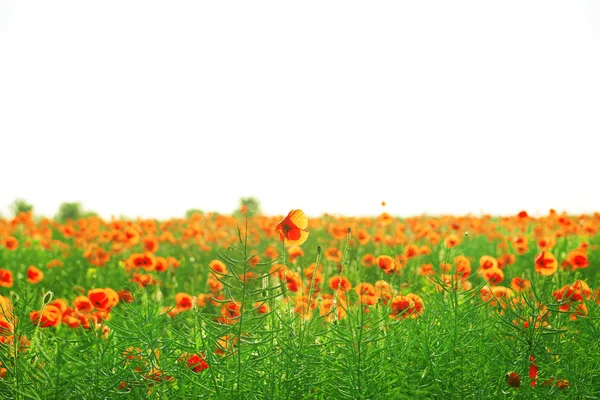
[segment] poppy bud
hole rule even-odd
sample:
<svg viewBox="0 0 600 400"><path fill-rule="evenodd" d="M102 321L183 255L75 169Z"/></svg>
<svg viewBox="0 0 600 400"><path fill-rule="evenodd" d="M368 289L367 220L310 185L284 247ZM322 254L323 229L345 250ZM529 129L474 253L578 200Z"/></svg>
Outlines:
<svg viewBox="0 0 600 400"><path fill-rule="evenodd" d="M507 382L509 386L513 387L518 389L520 385L520 376L515 372L510 372L506 374L506 376Z"/></svg>

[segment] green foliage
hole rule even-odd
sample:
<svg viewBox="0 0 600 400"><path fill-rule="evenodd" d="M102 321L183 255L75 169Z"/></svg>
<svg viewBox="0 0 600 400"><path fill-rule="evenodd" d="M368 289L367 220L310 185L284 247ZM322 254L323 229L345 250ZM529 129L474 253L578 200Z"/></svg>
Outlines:
<svg viewBox="0 0 600 400"><path fill-rule="evenodd" d="M185 216L188 220L192 215L196 214L203 215L204 213L202 210L194 208L190 209L185 212Z"/></svg>
<svg viewBox="0 0 600 400"><path fill-rule="evenodd" d="M83 217L84 212L81 203L77 202L65 202L60 205L57 213L55 217L56 220L64 223L69 220L77 220Z"/></svg>
<svg viewBox="0 0 600 400"><path fill-rule="evenodd" d="M143 252L140 242L102 267L92 266L83 255L88 246L78 248L72 232L58 230L53 238L74 246L65 257L62 247L20 246L15 252L0 248L0 267L9 266L15 278L14 286L0 289L0 295L11 299L15 307L14 340L0 346L0 367L7 370L0 382L0 399L208 398L213 399L502 399L599 398L600 394L600 307L594 297L584 298L588 315L573 319L572 310L564 311L565 302L553 297L553 290L584 278L593 290L600 286L596 273L598 250L588 252L595 265L577 272L562 270L552 277L541 277L531 269L535 248L517 258L516 264L504 267L507 276L521 276L531 281L532 289L509 298L481 297L485 283L477 274L477 257L495 252L498 243L481 234L469 238L455 248L433 247L431 253L408 260L401 270L389 275L375 266L366 269L360 262L364 254L403 254L404 245L387 245L374 241L361 245L350 235L333 240L326 228L312 228L308 241L301 246L305 255L293 260L288 257L289 249L272 237L261 236L261 217L245 217L223 246L199 247L203 234L186 242L181 235L189 232L183 223L174 245L161 240L156 255L175 258L181 266L163 271L134 271L151 274L161 285L135 285L124 261L130 254ZM131 304L122 301L111 309L109 318L99 320L87 328L65 326L44 328L30 321L30 314L59 296L70 303L92 288L130 289L135 299ZM355 284L384 280L392 285L395 294L420 293L426 308L419 315L391 317L392 302L379 299L376 304L361 306ZM305 270L314 263L314 271L322 268L323 280L317 285L314 274L295 292L273 266L286 265L285 271L306 277ZM473 257L472 287L461 287L455 268L444 270L458 254ZM28 265L42 266L55 257L64 261L64 267L44 268L45 279L34 286L26 281ZM346 294L328 287L328 279L336 274L348 278L355 287ZM177 310L174 297L181 292L205 299L184 310ZM320 296L322 302L302 316L297 299ZM580 237L565 237L556 246L557 255L578 246ZM342 249L342 261L333 261L324 256L320 245ZM195 372L187 360L190 354L201 356L209 367ZM507 385L505 374L515 370L522 379L518 390ZM528 377L532 354L540 371L535 388ZM421 263L432 263L435 274L431 279L418 275ZM203 215L194 224L209 230L216 216ZM227 272L210 271L208 264L217 259L226 264ZM263 256L267 247L277 246L279 257L271 262ZM209 291L209 278L223 285L218 295ZM329 311L320 308L326 295L335 301ZM566 379L571 386L561 389L552 380ZM29 341L26 352L19 348L22 339ZM597 234L586 239L590 243L599 243ZM253 263L254 256L261 256L260 263ZM99 242L108 250L111 244ZM322 221L325 227L334 221Z"/></svg>
<svg viewBox="0 0 600 400"><path fill-rule="evenodd" d="M250 196L248 197L242 197L240 200L240 209L246 208L246 212L249 217L257 215L259 215L263 212L261 210L260 201L255 197Z"/></svg>
<svg viewBox="0 0 600 400"><path fill-rule="evenodd" d="M22 212L32 212L34 208L34 206L23 199L16 199L9 207L10 210L14 216L15 216Z"/></svg>

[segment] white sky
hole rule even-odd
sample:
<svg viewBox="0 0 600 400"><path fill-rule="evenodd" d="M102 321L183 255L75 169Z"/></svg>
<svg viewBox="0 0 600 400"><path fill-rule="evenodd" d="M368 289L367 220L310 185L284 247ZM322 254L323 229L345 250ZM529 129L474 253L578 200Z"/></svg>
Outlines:
<svg viewBox="0 0 600 400"><path fill-rule="evenodd" d="M378 214L385 199L388 212L403 216L424 213L513 213L523 209L544 214L550 207L575 213L600 210L600 7L600 2L587 1L301 1L44 1L0 0L0 211L6 215L14 198L24 198L35 205L37 214L53 215L62 201L77 201L108 218L111 214L162 218L181 215L190 208L231 213L242 196L257 196L267 214L281 214L298 207L314 217L324 212L358 215Z"/></svg>

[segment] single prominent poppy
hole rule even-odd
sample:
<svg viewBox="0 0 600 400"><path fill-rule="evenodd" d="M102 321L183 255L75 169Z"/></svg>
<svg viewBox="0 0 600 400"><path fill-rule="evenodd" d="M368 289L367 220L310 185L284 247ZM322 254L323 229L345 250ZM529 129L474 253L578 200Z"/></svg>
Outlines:
<svg viewBox="0 0 600 400"><path fill-rule="evenodd" d="M27 271L27 278L30 283L34 284L38 283L43 279L44 275L44 274L41 270L34 266L29 266L28 270Z"/></svg>
<svg viewBox="0 0 600 400"><path fill-rule="evenodd" d="M306 229L308 225L308 219L302 210L295 209L290 211L286 217L276 226L275 230L280 236L280 240L281 240L290 245L300 245L307 240L309 233Z"/></svg>
<svg viewBox="0 0 600 400"><path fill-rule="evenodd" d="M534 268L536 272L544 276L550 276L557 272L558 267L558 263L556 257L551 253L545 251L535 256L535 264Z"/></svg>

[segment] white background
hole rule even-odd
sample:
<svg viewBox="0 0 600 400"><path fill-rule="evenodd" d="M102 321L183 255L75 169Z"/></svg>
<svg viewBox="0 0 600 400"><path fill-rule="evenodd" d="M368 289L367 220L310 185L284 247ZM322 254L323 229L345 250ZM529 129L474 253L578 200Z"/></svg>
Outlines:
<svg viewBox="0 0 600 400"><path fill-rule="evenodd" d="M549 208L576 213L600 210L599 138L600 134L600 2L588 1L377 1L101 1L0 1L0 210L7 216L9 204L18 196L34 204L37 214L53 215L62 201L77 201L104 216L120 215L164 218L183 215L188 208L233 212L241 196L257 196L267 214L283 214L296 207L315 217L324 212L357 215L380 214L382 199L388 204L385 210L396 215L452 213L546 213Z"/></svg>

